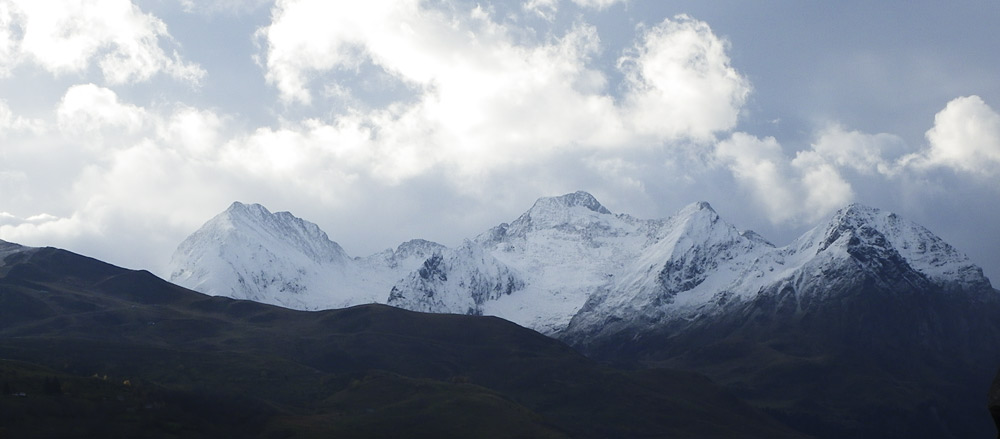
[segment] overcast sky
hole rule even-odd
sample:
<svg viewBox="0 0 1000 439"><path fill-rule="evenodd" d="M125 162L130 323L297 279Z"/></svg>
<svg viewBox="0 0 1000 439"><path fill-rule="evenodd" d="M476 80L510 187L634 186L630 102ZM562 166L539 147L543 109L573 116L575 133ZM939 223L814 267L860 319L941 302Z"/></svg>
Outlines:
<svg viewBox="0 0 1000 439"><path fill-rule="evenodd" d="M925 226L969 255L996 282L1000 273L1000 1L707 1L531 0L522 1L140 0L0 0L0 240L65 248L131 268L147 268L161 275L177 243L233 201L254 202L316 222L353 256L364 256L417 237L453 246L525 211L537 197L589 190L611 210L646 218L667 217L688 203L708 200L729 223L755 230L781 246L848 203L857 202L893 211Z"/></svg>

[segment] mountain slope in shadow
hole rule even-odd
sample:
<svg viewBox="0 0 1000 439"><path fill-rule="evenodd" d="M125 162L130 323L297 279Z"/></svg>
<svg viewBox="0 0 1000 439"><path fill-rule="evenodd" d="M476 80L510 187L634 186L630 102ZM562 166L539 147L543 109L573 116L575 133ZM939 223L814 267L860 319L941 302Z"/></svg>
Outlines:
<svg viewBox="0 0 1000 439"><path fill-rule="evenodd" d="M6 395L0 397L0 434L60 437L123 436L166 437L213 437L234 435L252 437L627 437L801 437L697 374L663 369L619 370L597 364L557 341L498 318L415 313L376 304L321 312L295 311L251 302L206 296L168 283L147 272L126 270L56 248L6 250L0 273L0 365Z"/></svg>

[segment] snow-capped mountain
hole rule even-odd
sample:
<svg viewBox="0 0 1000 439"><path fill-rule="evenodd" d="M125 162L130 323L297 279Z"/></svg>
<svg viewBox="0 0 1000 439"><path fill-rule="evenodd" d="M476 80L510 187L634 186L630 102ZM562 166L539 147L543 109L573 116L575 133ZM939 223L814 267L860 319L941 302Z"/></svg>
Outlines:
<svg viewBox="0 0 1000 439"><path fill-rule="evenodd" d="M975 414L984 388L1000 359L1000 294L969 259L926 229L893 214L865 206L851 204L785 247L773 247L745 232L737 236L731 226L702 218L699 227L674 228L670 233L683 239L665 241L658 265L637 263L638 267L654 267L636 283L614 284L593 297L557 336L593 358L616 362L640 362L700 371L760 407L818 437L971 437L989 427ZM673 243L691 242L696 237L705 241L691 248ZM707 257L697 264L685 265L699 254Z"/></svg>
<svg viewBox="0 0 1000 439"><path fill-rule="evenodd" d="M371 301L424 312L495 315L560 339L592 357L611 362L638 362L700 371L765 411L815 437L971 437L978 430L975 406L1000 357L1000 294L966 256L921 226L888 212L854 203L785 246L776 246L757 234L726 222L707 202L689 204L669 218L648 220L611 212L588 193L576 193L538 199L530 209L511 222L498 225L453 249L418 239L365 258L351 258L319 228L286 212L273 214L258 205L235 204L182 243L174 256L174 281L200 291L306 309L332 308Z"/></svg>
<svg viewBox="0 0 1000 439"><path fill-rule="evenodd" d="M515 221L498 225L454 249L418 239L365 258L351 258L317 226L285 212L273 214L262 206L236 203L185 240L174 255L172 281L206 293L254 300L301 309L322 309L374 302L427 312L483 314L498 316L544 333L572 339L590 338L728 312L771 291L791 292L802 305L861 281L880 283L893 288L938 288L944 291L993 291L988 281L969 259L922 227L884 211L859 205L850 205L785 247L776 247L752 231L741 231L721 218L707 202L693 203L665 220L646 220L611 212L585 191L541 199Z"/></svg>
<svg viewBox="0 0 1000 439"><path fill-rule="evenodd" d="M796 242L803 246L814 247L821 252L833 247L841 249L840 257L845 258L849 255L869 272L877 271L883 261L896 261L901 260L932 283L949 291L976 291L991 287L978 265L974 265L966 256L922 226L903 219L895 214L866 206L854 204L836 213L824 227L819 227L806 234Z"/></svg>
<svg viewBox="0 0 1000 439"><path fill-rule="evenodd" d="M523 281L519 288L490 300L478 300L469 308L470 294L436 288L420 276L411 276L395 287L388 303L421 311L454 312L462 310L499 316L548 334L575 339L663 325L673 321L724 313L771 290L794 291L799 296L820 296L842 290L846 284L870 277L893 287L934 287L949 291L993 291L980 269L962 254L924 228L887 212L855 204L838 212L824 225L817 227L785 247L776 247L752 231L742 231L721 219L707 202L693 203L665 220L642 220L623 214L614 214L585 192L539 199L531 209L509 224L502 224L478 236L474 242ZM438 268L442 277L467 277L479 275L473 266L455 262L460 256L445 257L453 262ZM493 279L492 285L502 285L503 279Z"/></svg>
<svg viewBox="0 0 1000 439"><path fill-rule="evenodd" d="M626 270L623 276L592 297L585 307L575 315L564 336L578 341L589 340L621 332L633 333L679 321L687 321L730 312L769 295L787 295L801 313L845 291L858 289L861 284L871 283L887 290L900 292L937 289L946 292L964 292L996 296L988 280L968 258L921 226L875 208L854 204L838 211L826 223L807 232L787 246L775 247L752 232L739 233L733 226L722 221L706 204L689 206L668 221L666 238L651 247Z"/></svg>
<svg viewBox="0 0 1000 439"><path fill-rule="evenodd" d="M225 211L213 218L181 243L172 258L170 281L207 294L246 299L298 309L308 310L337 308L366 303L385 303L387 292L395 282L420 265L427 258L445 247L425 240L413 240L402 244L395 250L387 250L365 258L352 258L316 225L285 212L272 213L259 204L248 205L236 202Z"/></svg>
<svg viewBox="0 0 1000 439"><path fill-rule="evenodd" d="M562 330L593 294L600 291L619 275L628 262L638 257L643 249L652 243L663 226L662 221L637 219L628 215L614 215L587 192L578 192L561 196L541 198L526 212L509 224L500 224L477 237L474 242L498 260L521 275L525 285L518 290L482 305L482 313L499 316L547 334L552 334ZM406 285L399 285L398 290L405 290Z"/></svg>
<svg viewBox="0 0 1000 439"><path fill-rule="evenodd" d="M688 206L664 222L654 240L623 268L622 272L597 293L591 296L585 306L573 319L573 328L578 331L613 330L621 326L648 325L667 319L684 317L718 307L734 296L752 296L756 291L752 286L740 288L738 284L752 280L745 278L752 263L775 249L773 245L751 232L741 232L734 226L721 219L708 203L700 202Z"/></svg>

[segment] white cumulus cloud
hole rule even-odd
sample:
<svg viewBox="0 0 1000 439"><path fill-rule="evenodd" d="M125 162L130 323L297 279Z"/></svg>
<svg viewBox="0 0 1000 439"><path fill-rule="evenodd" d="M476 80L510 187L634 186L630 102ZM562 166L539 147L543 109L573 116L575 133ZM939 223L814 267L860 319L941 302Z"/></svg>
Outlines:
<svg viewBox="0 0 1000 439"><path fill-rule="evenodd" d="M780 144L772 137L762 139L739 131L716 146L714 158L729 170L740 184L749 191L774 223L815 220L852 201L856 197L851 181L863 181L871 193L885 192L870 187L873 183L887 187L925 179L927 172L936 169L949 169L956 173L955 184L977 184L1000 173L1000 115L977 96L955 98L936 115L934 126L925 133L929 145L915 152L900 136L884 133L870 134L848 129L834 122L819 130L813 143L791 156L785 154ZM979 177L962 182L963 177ZM855 171L854 176L843 171ZM937 186L935 190L949 190Z"/></svg>
<svg viewBox="0 0 1000 439"><path fill-rule="evenodd" d="M797 204L796 195L787 173L787 159L783 156L780 144L772 137L761 139L745 133L738 132L716 145L716 156L733 174L738 181L750 189L756 200L764 206L772 219L776 221L785 221L794 217L795 210L791 208Z"/></svg>
<svg viewBox="0 0 1000 439"><path fill-rule="evenodd" d="M790 163L798 174L799 181L798 185L801 199L791 210L808 222L813 222L846 205L854 199L854 192L852 186L841 174L837 167L817 155L805 154L798 154Z"/></svg>
<svg viewBox="0 0 1000 439"><path fill-rule="evenodd" d="M178 53L165 51L161 43L172 41L164 21L142 11L129 0L66 0L57 2L30 0L0 0L0 73L9 75L12 69L22 63L31 63L57 75L84 72L95 62L109 84L122 84L146 81L156 74L163 73L184 81L197 83L205 72L196 65L182 60Z"/></svg>
<svg viewBox="0 0 1000 439"><path fill-rule="evenodd" d="M619 60L619 65L626 74L629 91L626 97L627 119L638 132L654 134L663 138L686 136L710 140L715 132L728 130L735 126L740 111L750 92L750 83L732 67L727 52L727 43L713 34L707 23L681 15L647 30L632 52Z"/></svg>
<svg viewBox="0 0 1000 439"><path fill-rule="evenodd" d="M977 95L955 98L947 104L945 108L936 114L934 126L925 133L930 147L925 151L905 157L904 163L917 169L944 167L981 176L991 176L1000 175L1000 121L1000 115L988 105Z"/></svg>
<svg viewBox="0 0 1000 439"><path fill-rule="evenodd" d="M388 181L400 181L443 167L466 178L512 165L535 164L562 151L637 148L683 139L709 140L718 132L732 128L750 90L749 84L729 63L726 44L705 23L680 15L641 32L634 47L621 56L620 65L626 75L627 96L620 104L610 92L606 74L592 66L592 58L603 49L595 27L579 23L564 34L526 42L480 7L436 9L418 1L328 2L316 0L286 0L276 4L271 25L257 32L265 47L266 77L289 105L313 105L319 90L337 90L336 97L349 96L361 71L374 69L414 91L415 97L374 108L354 108L330 121L316 120L331 130L346 130L334 136L355 139L359 132L367 133L349 162ZM537 2L527 4L541 7L555 3Z"/></svg>
<svg viewBox="0 0 1000 439"><path fill-rule="evenodd" d="M881 174L890 176L898 172L898 165L894 162L907 148L905 142L898 136L885 133L869 134L854 130L849 130L838 124L831 124L819 132L811 150L798 153L805 159L815 154L816 158L811 160L821 159L842 168L849 168L865 174Z"/></svg>
<svg viewBox="0 0 1000 439"><path fill-rule="evenodd" d="M149 116L144 108L120 102L115 91L92 84L70 86L64 95L56 111L59 129L65 134L94 148L102 149L128 140L126 136L139 132L148 122Z"/></svg>
<svg viewBox="0 0 1000 439"><path fill-rule="evenodd" d="M772 137L760 138L737 131L730 138L718 143L715 153L716 159L730 170L738 182L750 191L758 205L762 207L769 219L775 223L790 222L812 222L849 203L854 195L850 184L841 176L836 167L817 154L798 154L792 161L783 153L781 145Z"/></svg>

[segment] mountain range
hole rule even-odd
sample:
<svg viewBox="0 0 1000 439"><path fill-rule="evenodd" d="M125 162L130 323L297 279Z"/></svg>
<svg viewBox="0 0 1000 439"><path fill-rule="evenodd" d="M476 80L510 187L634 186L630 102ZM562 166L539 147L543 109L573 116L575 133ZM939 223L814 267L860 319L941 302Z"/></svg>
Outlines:
<svg viewBox="0 0 1000 439"><path fill-rule="evenodd" d="M498 225L454 248L423 240L412 240L368 257L350 257L316 225L285 212L272 213L262 206L235 203L182 242L171 260L171 282L209 294L256 301L304 310L331 309L366 303L383 303L416 311L498 316L548 335L591 338L623 328L642 328L726 311L776 290L791 289L806 306L842 289L842 284L867 273L877 276L888 263L902 271L897 279L879 277L878 282L899 283L895 288L940 288L950 292L992 295L993 289L981 270L964 255L921 226L884 211L857 204L846 207L787 246L777 247L752 231L741 231L721 218L707 202L693 203L667 219L646 220L611 212L585 191L541 199L515 221ZM844 275L828 276L839 269Z"/></svg>
<svg viewBox="0 0 1000 439"><path fill-rule="evenodd" d="M272 214L264 206L235 203L184 241L173 256L171 281L202 292L310 310L377 302L422 312L497 316L564 341L590 357L627 367L663 366L701 371L754 405L804 433L825 437L970 437L992 430L979 397L1000 362L1000 294L967 257L926 229L889 212L857 204L847 206L789 244L779 248L752 231L740 230L720 217L707 202L693 203L669 218L648 220L610 211L587 192L541 198L517 219L494 227L452 249L419 239L368 257L351 257L315 225L285 212Z"/></svg>
<svg viewBox="0 0 1000 439"><path fill-rule="evenodd" d="M282 438L356 437L361 438L604 438L611 437L798 438L805 437L735 397L700 374L663 368L615 369L585 357L563 343L498 318L419 313L381 305L364 305L336 310L306 312L230 298L207 296L164 281L148 272L127 270L60 249L26 247L0 241L0 414L0 437L90 438L95 437L196 438L239 437ZM319 260L336 254L321 246L314 254Z"/></svg>

